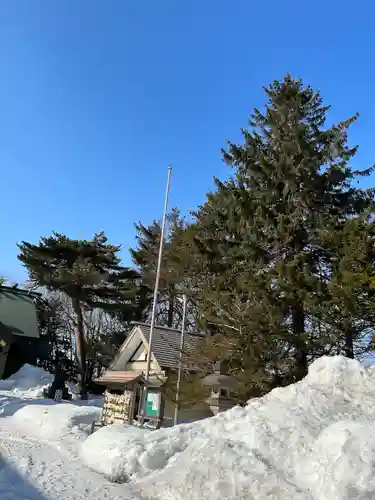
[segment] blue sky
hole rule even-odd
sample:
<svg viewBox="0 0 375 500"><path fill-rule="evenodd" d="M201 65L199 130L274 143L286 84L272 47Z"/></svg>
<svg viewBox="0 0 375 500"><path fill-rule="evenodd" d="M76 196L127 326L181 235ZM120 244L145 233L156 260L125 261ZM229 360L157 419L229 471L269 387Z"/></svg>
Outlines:
<svg viewBox="0 0 375 500"><path fill-rule="evenodd" d="M107 2L96 0L0 0L0 160L2 177L1 244L0 274L14 280L25 280L25 274L17 259L17 242L24 240L34 242L55 230L76 238L88 238L103 229L113 243L122 244L124 260L129 263L127 248L134 243L134 222L140 220L145 223L161 217L168 164L174 165L170 202L186 213L202 202L214 176L223 177L229 172L220 159L220 149L228 138L236 141L253 107L264 104L263 86L289 72L321 90L326 101L332 105L331 119L339 120L359 111L360 118L351 135L352 142L361 144L356 166L367 167L375 161L374 140L375 135L373 90L375 70L373 36L375 5L369 0L359 2L332 0L251 2L247 0L190 0L186 2L175 0L112 0Z"/></svg>

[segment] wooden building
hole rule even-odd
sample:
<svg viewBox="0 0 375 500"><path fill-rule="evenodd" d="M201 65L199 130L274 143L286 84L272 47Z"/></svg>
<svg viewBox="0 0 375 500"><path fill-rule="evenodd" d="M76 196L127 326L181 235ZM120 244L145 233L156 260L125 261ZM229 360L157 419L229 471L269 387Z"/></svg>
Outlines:
<svg viewBox="0 0 375 500"><path fill-rule="evenodd" d="M148 391L147 389L146 417L150 420L163 421L162 426L168 426L173 425L174 406L173 402L166 400L163 390L163 387L171 375L176 373L179 364L181 331L158 326L154 328ZM108 393L114 390L114 381L138 380L139 383L135 386L130 405L131 409L130 421L139 417L142 411L141 405L142 399L141 395L144 381L143 376L146 370L150 324L136 323L108 369L96 382L106 386ZM212 416L213 412L208 403L203 403L187 408L182 408L179 413L179 423L189 422ZM202 334L186 332L184 345L186 350L193 349L202 338ZM120 389L124 395L125 384Z"/></svg>
<svg viewBox="0 0 375 500"><path fill-rule="evenodd" d="M100 383L106 387L104 403L100 425L106 425L118 423L132 424L137 412L137 406L140 404L136 397L145 386L145 380L142 374L136 372L126 371L115 371L107 372L100 378Z"/></svg>

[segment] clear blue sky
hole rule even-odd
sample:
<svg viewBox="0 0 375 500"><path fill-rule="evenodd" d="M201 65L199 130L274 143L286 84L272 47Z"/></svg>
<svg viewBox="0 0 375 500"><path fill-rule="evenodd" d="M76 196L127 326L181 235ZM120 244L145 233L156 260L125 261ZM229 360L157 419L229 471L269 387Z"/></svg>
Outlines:
<svg viewBox="0 0 375 500"><path fill-rule="evenodd" d="M373 1L325 0L303 1L197 0L109 0L0 0L0 81L1 247L0 273L14 280L24 280L25 274L17 259L17 244L21 239L33 242L55 230L77 238L87 238L104 229L113 243L124 245L124 261L129 262L127 249L134 241L134 222L140 220L145 223L161 216L168 163L174 166L170 205L178 205L184 213L202 202L214 176L225 177L228 169L221 163L220 150L227 139L236 140L253 107L265 103L261 87L289 72L321 90L327 102L333 105L332 119L338 120L359 111L361 116L350 138L361 145L357 166L367 167L375 161L374 87L375 66L373 36L375 5Z"/></svg>

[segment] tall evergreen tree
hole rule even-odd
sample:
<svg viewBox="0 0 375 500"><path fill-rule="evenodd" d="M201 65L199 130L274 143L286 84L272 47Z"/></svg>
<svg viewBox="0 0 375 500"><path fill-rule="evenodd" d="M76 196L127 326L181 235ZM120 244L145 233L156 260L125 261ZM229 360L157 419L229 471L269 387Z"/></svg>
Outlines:
<svg viewBox="0 0 375 500"><path fill-rule="evenodd" d="M341 231L327 232L325 240L325 247L331 251L332 265L332 271L328 287L328 299L320 305L323 312L324 322L323 327L330 332L332 338L335 342L335 353L342 354L350 358L360 358L367 353L371 345L375 322L375 295L373 286L375 267L375 222L365 215L360 217L349 219L343 224Z"/></svg>
<svg viewBox="0 0 375 500"><path fill-rule="evenodd" d="M133 270L122 266L118 255L120 247L109 244L104 232L96 234L92 240L73 240L64 235L56 233L49 237L41 238L39 244L32 244L24 241L19 245L20 251L19 258L28 270L31 280L37 285L48 289L62 292L70 298L75 317L76 351L77 370L79 377L80 392L83 400L87 397L86 361L85 342L84 308L91 309L100 308L107 311L127 310L131 315L134 309L134 299L137 295L139 275Z"/></svg>
<svg viewBox="0 0 375 500"><path fill-rule="evenodd" d="M174 237L175 233L184 228L186 224L184 220L180 215L179 210L175 208L167 216L164 246L159 286L159 295L157 313L157 324L164 325L170 327L178 327L181 321L182 311L181 305L179 299L181 280L178 270L174 264L174 254L179 251L176 246ZM131 256L133 261L140 273L142 278L142 283L148 290L149 301L145 311L147 319L150 320L152 305L153 289L154 289L161 234L161 222L155 221L149 226L145 226L140 223L136 225L136 239L137 247L130 249Z"/></svg>
<svg viewBox="0 0 375 500"><path fill-rule="evenodd" d="M280 366L284 367L283 358L294 359L289 380L299 379L306 374L308 363L314 356L321 354L332 340L327 324L321 304L330 298L329 283L333 275L333 256L325 238L327 231L341 233L347 220L365 213L373 204L373 190L361 190L353 187L353 180L359 175L369 175L372 170L354 171L349 164L358 149L347 146L348 127L356 120L357 115L329 128L324 128L328 110L318 93L287 74L283 81L274 83L265 90L268 100L265 112L255 110L249 121L249 129L243 130L244 144L229 144L228 150L223 151L224 160L234 168L234 175L226 182L217 181L217 192L209 195L207 202L196 213L197 232L195 238L198 250L207 263L207 276L212 283L204 290L208 298L212 297L211 289L223 301L227 301L226 310L231 309L229 290L238 290L237 297L250 307L247 317L253 336L268 329L270 342L269 358L277 345ZM210 306L211 315L216 317L215 323L220 324L219 307ZM259 313L260 306L269 311L267 324ZM255 312L250 322L251 311Z"/></svg>

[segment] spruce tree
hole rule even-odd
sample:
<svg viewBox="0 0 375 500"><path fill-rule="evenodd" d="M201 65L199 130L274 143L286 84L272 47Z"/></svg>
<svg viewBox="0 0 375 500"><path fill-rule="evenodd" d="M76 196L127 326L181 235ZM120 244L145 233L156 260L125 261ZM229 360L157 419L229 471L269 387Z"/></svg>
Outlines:
<svg viewBox="0 0 375 500"><path fill-rule="evenodd" d="M375 297L373 284L375 277L375 222L371 221L369 216L364 215L346 221L339 230L327 232L324 244L329 249L332 262L331 276L328 285L328 298L321 306L325 330L329 332L335 348L333 353L342 354L350 358L362 358L371 347L375 321Z"/></svg>
<svg viewBox="0 0 375 500"><path fill-rule="evenodd" d="M133 270L122 266L118 255L120 247L109 244L104 233L97 233L92 240L77 240L71 239L64 235L55 232L49 237L41 237L39 244L32 244L24 241L19 245L20 253L18 257L28 270L30 278L37 286L64 293L70 298L75 317L76 349L76 358L81 398L87 398L85 334L83 308L92 309L99 308L111 312L126 311L132 315L134 308L133 300L137 295L139 275Z"/></svg>
<svg viewBox="0 0 375 500"><path fill-rule="evenodd" d="M181 280L179 273L173 262L174 256L179 250L174 243L174 234L185 227L185 221L180 215L179 210L175 208L167 216L163 256L159 286L159 294L156 323L170 327L177 327L180 325L182 312L180 301L178 300ZM147 226L140 223L136 224L136 248L130 248L131 258L142 276L142 283L148 291L148 304L146 312L146 317L150 320L152 305L152 300L155 281L161 234L161 223L155 220L151 225Z"/></svg>
<svg viewBox="0 0 375 500"><path fill-rule="evenodd" d="M238 290L237 297L249 302L248 322L255 334L268 328L270 341L269 358L277 345L279 352L274 352L282 372L292 358L289 380L297 380L306 374L309 361L329 348L332 332L327 327L327 318L320 305L331 298L329 285L333 271L333 254L325 242L325 233L343 231L344 222L365 213L373 204L373 190L360 190L352 186L357 175L369 175L372 170L354 171L349 164L358 149L347 145L348 128L358 118L355 116L325 129L328 107L324 106L320 94L303 85L302 81L287 75L283 81L274 83L265 90L268 100L265 111L255 110L249 121L249 128L243 131L244 144L231 144L223 153L224 159L234 170L233 176L226 182L217 182L217 192L209 195L207 202L197 211L197 248L207 263L212 289L219 292L220 301L231 299L225 288ZM271 314L266 325L258 310L260 305ZM211 312L219 324L218 308L211 306ZM206 287L206 294L210 295L210 289Z"/></svg>
<svg viewBox="0 0 375 500"><path fill-rule="evenodd" d="M259 245L255 231L251 230L248 219L243 218L234 196L235 192L234 186L229 187L218 182L218 190L208 196L208 202L202 206L196 214L196 222L192 227L191 233L185 235L190 239L190 262L185 271L189 278L194 281L195 300L197 304L197 319L201 329L210 334L206 346L194 355L193 365L200 365L204 371L213 369L209 360L210 356L216 361L225 361L231 374L237 377L239 384L237 394L239 401L244 401L250 397L260 395L283 382L287 371L287 352L280 339L286 338L288 333L283 321L283 305L265 278L263 271L267 256ZM185 242L184 247L189 247L189 242Z"/></svg>

